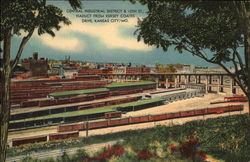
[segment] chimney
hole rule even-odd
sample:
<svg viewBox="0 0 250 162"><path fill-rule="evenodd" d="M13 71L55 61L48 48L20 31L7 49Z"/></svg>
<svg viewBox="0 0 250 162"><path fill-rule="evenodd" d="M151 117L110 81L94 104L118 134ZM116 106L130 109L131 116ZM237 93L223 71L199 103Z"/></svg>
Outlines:
<svg viewBox="0 0 250 162"><path fill-rule="evenodd" d="M38 52L34 52L33 54L33 58L34 60L38 60Z"/></svg>

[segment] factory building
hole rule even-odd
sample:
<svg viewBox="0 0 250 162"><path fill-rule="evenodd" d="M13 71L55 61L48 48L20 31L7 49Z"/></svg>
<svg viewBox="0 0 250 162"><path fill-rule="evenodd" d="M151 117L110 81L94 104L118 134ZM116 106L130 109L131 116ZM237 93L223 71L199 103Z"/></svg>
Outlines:
<svg viewBox="0 0 250 162"><path fill-rule="evenodd" d="M48 75L49 66L48 63L48 59L40 58L39 60L38 55L38 54L36 51L34 54L33 52L33 57L31 57L27 59L23 59L21 62L21 66L25 68L27 70L28 70L31 77L39 77L37 76L41 77L42 76L47 77Z"/></svg>

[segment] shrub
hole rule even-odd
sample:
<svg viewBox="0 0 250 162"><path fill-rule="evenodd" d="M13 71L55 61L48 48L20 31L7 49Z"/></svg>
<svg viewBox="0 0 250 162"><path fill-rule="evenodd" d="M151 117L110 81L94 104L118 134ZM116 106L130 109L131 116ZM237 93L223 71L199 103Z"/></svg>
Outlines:
<svg viewBox="0 0 250 162"><path fill-rule="evenodd" d="M170 144L169 147L171 153L179 153L183 157L187 159L196 160L201 160L203 161L207 159L207 157L205 153L203 151L199 150L199 147L201 143L199 142L198 138L197 138L193 136L189 136L185 141L179 143L179 146L178 146L174 144Z"/></svg>
<svg viewBox="0 0 250 162"><path fill-rule="evenodd" d="M172 143L169 147L171 153L173 153L177 152L177 146L173 144Z"/></svg>
<svg viewBox="0 0 250 162"><path fill-rule="evenodd" d="M86 152L86 151L82 149L78 149L80 150L76 150L78 151L72 156L71 160L74 162L79 162L84 160L88 158L89 156Z"/></svg>
<svg viewBox="0 0 250 162"><path fill-rule="evenodd" d="M96 157L88 158L89 161L97 160L102 161L109 159L114 156L117 157L121 156L124 152L124 148L121 146L117 144L111 147L110 146L109 144L106 149L97 156Z"/></svg>
<svg viewBox="0 0 250 162"><path fill-rule="evenodd" d="M182 156L187 158L194 159L195 159L198 145L199 145L199 143L198 139L191 136L191 137L188 138L187 141L181 142L180 145L179 150Z"/></svg>
<svg viewBox="0 0 250 162"><path fill-rule="evenodd" d="M147 150L141 150L140 153L139 151L137 155L138 159L143 160L147 160L152 158L154 156Z"/></svg>
<svg viewBox="0 0 250 162"><path fill-rule="evenodd" d="M23 158L21 162L37 162L38 160L29 156L27 156Z"/></svg>
<svg viewBox="0 0 250 162"><path fill-rule="evenodd" d="M58 162L52 158L49 158L44 160L38 161L41 162Z"/></svg>
<svg viewBox="0 0 250 162"><path fill-rule="evenodd" d="M71 160L69 156L66 152L63 152L62 156L60 158L60 162L70 162Z"/></svg>

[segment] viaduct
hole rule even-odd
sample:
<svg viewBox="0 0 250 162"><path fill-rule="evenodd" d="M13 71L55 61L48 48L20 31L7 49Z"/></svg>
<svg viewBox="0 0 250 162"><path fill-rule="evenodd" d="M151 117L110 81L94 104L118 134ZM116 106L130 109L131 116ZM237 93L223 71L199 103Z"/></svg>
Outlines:
<svg viewBox="0 0 250 162"><path fill-rule="evenodd" d="M141 80L149 80L154 81L157 83L157 87L171 88L175 87L179 87L182 85L204 86L205 93L216 92L222 92L235 94L239 94L243 93L241 89L229 75L225 73L166 73L153 73L151 74L101 74L102 78L108 79L110 80L114 80L118 82Z"/></svg>

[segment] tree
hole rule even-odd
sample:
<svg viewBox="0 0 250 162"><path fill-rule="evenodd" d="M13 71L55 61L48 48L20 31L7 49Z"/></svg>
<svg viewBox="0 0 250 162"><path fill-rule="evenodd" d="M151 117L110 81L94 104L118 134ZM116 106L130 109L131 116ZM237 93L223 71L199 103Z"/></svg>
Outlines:
<svg viewBox="0 0 250 162"><path fill-rule="evenodd" d="M0 118L1 123L0 132L1 139L0 150L0 162L5 161L6 155L6 147L8 132L8 128L10 116L10 84L11 80L10 78L11 74L19 61L23 50L25 46L32 36L36 29L39 35L47 33L54 37L55 35L54 31L61 29L61 23L64 24L69 25L70 21L64 16L61 9L55 6L46 4L46 0L1 0L1 30L0 41L3 42L3 57L2 62L3 68L1 74L1 95ZM10 57L11 53L11 40L14 35L22 36L21 32L27 34L22 37L19 47L14 60L12 62ZM74 9L82 7L80 0L68 0L71 5Z"/></svg>
<svg viewBox="0 0 250 162"><path fill-rule="evenodd" d="M157 63L155 64L157 72L158 73L175 73L176 71L175 66L174 68L174 64L162 65L164 64Z"/></svg>
<svg viewBox="0 0 250 162"><path fill-rule="evenodd" d="M149 10L147 17L141 20L138 20L138 28L135 33L138 35L138 41L142 40L147 44L156 46L157 48L161 47L166 52L170 46L174 46L181 54L184 50L210 63L218 65L224 69L234 80L240 87L247 97L250 99L250 19L250 1L178 1L156 0L140 0L141 3L147 5ZM234 66L235 72L230 71L228 65ZM244 47L244 55L240 54L239 49ZM135 0L129 0L133 2Z"/></svg>

